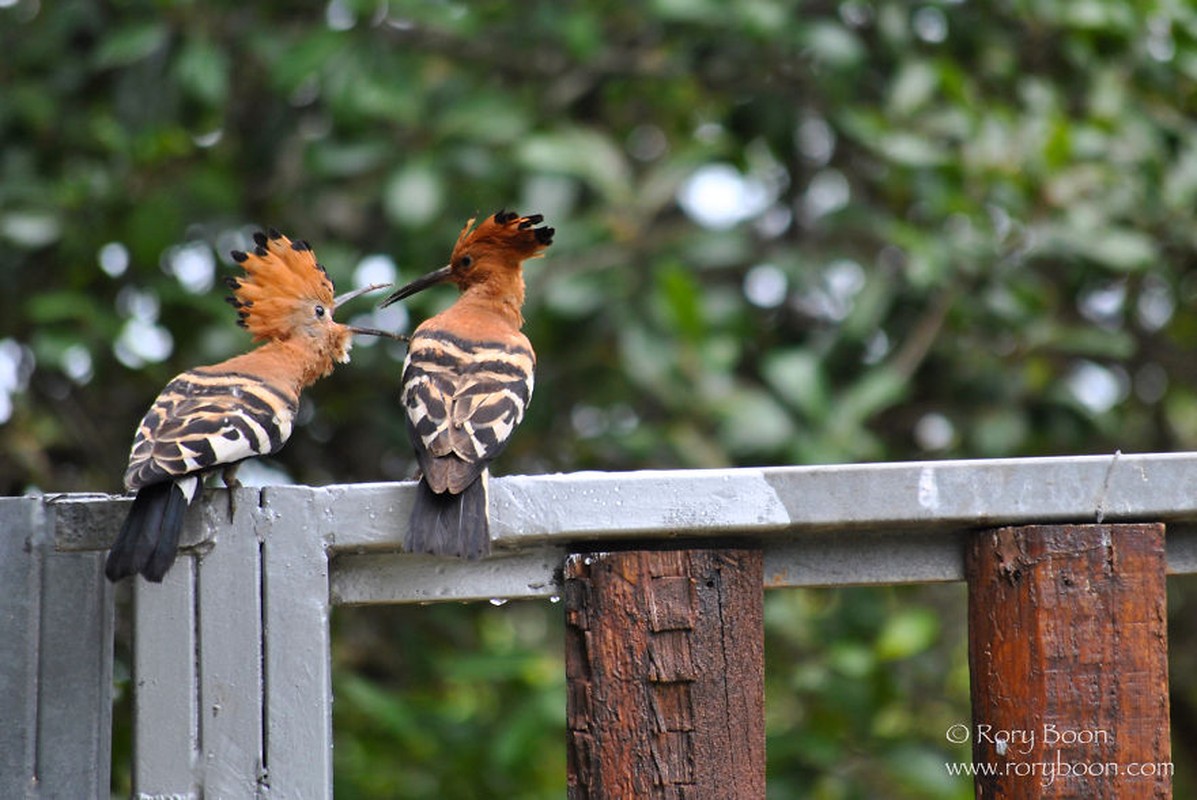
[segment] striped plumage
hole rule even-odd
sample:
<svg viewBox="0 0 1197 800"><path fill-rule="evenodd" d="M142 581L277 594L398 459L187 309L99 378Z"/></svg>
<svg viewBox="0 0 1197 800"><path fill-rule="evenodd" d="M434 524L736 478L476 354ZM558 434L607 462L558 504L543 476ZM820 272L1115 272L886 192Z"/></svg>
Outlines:
<svg viewBox="0 0 1197 800"><path fill-rule="evenodd" d="M136 430L124 481L126 489L138 494L107 560L106 575L113 581L139 572L151 581L160 582L175 560L185 508L196 498L205 473L222 470L226 485L235 485L233 473L243 459L277 452L289 438L302 389L333 370L334 363L348 361L353 328L333 321L333 284L306 243L291 241L272 229L268 235L255 234L255 248L249 253L235 251L232 256L245 269L245 277L226 281L234 294L228 299L238 311L239 324L265 343L253 350L215 365L195 368L172 378L148 410Z"/></svg>
<svg viewBox="0 0 1197 800"><path fill-rule="evenodd" d="M125 478L126 489L133 490L211 467L277 451L289 437L299 397L290 387L276 386L253 373L232 371L226 364L198 368L175 377L163 390L137 429Z"/></svg>
<svg viewBox="0 0 1197 800"><path fill-rule="evenodd" d="M511 212L499 212L471 230L474 220L467 223L454 248L449 265L409 284L386 299L384 306L440 282L454 282L463 293L452 306L421 324L412 334L403 372L401 400L409 433L422 473L405 543L408 551L476 558L490 552L485 483L490 462L500 454L521 421L533 391L535 355L529 340L521 331L524 290L521 262L538 255L552 242L553 228L535 227L544 219L539 215L523 217Z"/></svg>

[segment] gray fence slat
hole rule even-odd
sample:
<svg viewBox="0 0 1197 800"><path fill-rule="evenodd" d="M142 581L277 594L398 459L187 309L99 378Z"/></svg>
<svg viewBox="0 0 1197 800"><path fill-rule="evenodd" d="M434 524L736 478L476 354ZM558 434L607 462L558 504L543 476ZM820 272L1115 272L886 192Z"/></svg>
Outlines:
<svg viewBox="0 0 1197 800"><path fill-rule="evenodd" d="M0 719L5 720L0 726L0 796L19 798L33 792L36 763L39 632L39 595L41 556L37 543L46 536L41 498L0 498L0 643Z"/></svg>
<svg viewBox="0 0 1197 800"><path fill-rule="evenodd" d="M200 692L200 727L204 797L247 798L257 796L263 769L262 616L261 595L260 549L254 519L258 512L258 490L243 489L238 491L236 515L231 526L226 519L212 519L227 514L225 492L212 492L202 507L209 527L217 531L212 549L203 555L198 564Z"/></svg>
<svg viewBox="0 0 1197 800"><path fill-rule="evenodd" d="M328 571L324 544L327 533L320 525L326 518L316 507L311 494L283 488L265 488L260 518L264 582L266 729L266 782L272 795L285 798L332 797L332 703Z"/></svg>
<svg viewBox="0 0 1197 800"><path fill-rule="evenodd" d="M110 792L112 667L114 606L113 587L103 576L103 553L48 553L43 562L38 738L38 780L44 797L105 797Z"/></svg>
<svg viewBox="0 0 1197 800"><path fill-rule="evenodd" d="M491 481L492 532L497 548L523 549L533 542L562 545L581 540L592 542L679 535L752 537L775 541L822 531L940 531L991 526L1067 521L1197 521L1197 496L1186 477L1197 472L1197 453L1141 454L705 470L599 472L503 477ZM399 549L415 485L405 482L294 488L310 492L335 533L331 547L340 553ZM93 520L113 514L110 500L82 497L59 507L58 546L62 549L104 549L114 534Z"/></svg>
<svg viewBox="0 0 1197 800"><path fill-rule="evenodd" d="M132 496L97 493L68 493L54 496L52 502L55 510L54 537L56 550L65 552L107 550L117 535L132 503ZM186 550L209 541L213 532L205 525L201 514L188 511L180 537L180 546Z"/></svg>
<svg viewBox="0 0 1197 800"><path fill-rule="evenodd" d="M333 559L331 571L331 595L334 604L381 604L523 598L550 598L561 595L560 572L566 551L559 548L540 548L529 551L499 556L476 562L392 553L342 554Z"/></svg>
<svg viewBox="0 0 1197 800"><path fill-rule="evenodd" d="M0 498L0 643L0 770L0 797L85 797L106 795L109 791L113 598L100 572L100 556L95 553L62 554L53 552L53 509L40 498Z"/></svg>
<svg viewBox="0 0 1197 800"><path fill-rule="evenodd" d="M857 464L773 468L511 476L491 482L492 534L500 545L567 539L608 540L662 535L671 531L703 536L752 535L765 539L792 538L794 531L840 530L940 529L1062 521L1170 521L1197 517L1197 498L1187 477L1197 471L1197 453L1165 453L1094 456ZM358 542L340 538L337 544L351 547Z"/></svg>
<svg viewBox="0 0 1197 800"><path fill-rule="evenodd" d="M197 654L196 640L195 557L184 555L179 558L160 585L137 578L133 582L134 644L134 715L135 753L133 762L134 790L141 795L186 798L199 797L197 768L199 746Z"/></svg>
<svg viewBox="0 0 1197 800"><path fill-rule="evenodd" d="M475 600L550 598L561 593L558 578L565 551L556 547L489 559L472 565L396 553L340 554L331 562L331 598L335 605L401 604ZM797 541L764 544L765 588L849 586L949 582L963 581L963 547L969 533L962 531L930 532L920 531L807 533ZM1197 573L1197 529L1187 525L1168 526L1167 542L1170 574Z"/></svg>
<svg viewBox="0 0 1197 800"><path fill-rule="evenodd" d="M799 541L769 542L764 547L764 572L766 588L953 582L964 580L963 554L967 533L958 531L942 532L909 531L865 532L850 531L806 534Z"/></svg>
<svg viewBox="0 0 1197 800"><path fill-rule="evenodd" d="M665 535L748 537L765 545L767 586L824 586L962 580L959 538L962 532L984 526L1068 520L1166 521L1168 561L1171 574L1197 573L1197 497L1184 477L1197 471L1197 453L1175 453L687 471L651 471L503 477L491 481L496 549L528 554L537 541L560 548L580 541L599 549L604 542ZM409 482L270 488L309 498L331 535L333 599L335 603L429 602L496 597L542 597L550 594L556 563L532 568L529 561L496 560L512 573L484 589L441 570L453 567L416 557L358 558L399 551L414 486ZM58 546L72 548L105 547L94 520L107 516L113 502L81 497L59 503Z"/></svg>

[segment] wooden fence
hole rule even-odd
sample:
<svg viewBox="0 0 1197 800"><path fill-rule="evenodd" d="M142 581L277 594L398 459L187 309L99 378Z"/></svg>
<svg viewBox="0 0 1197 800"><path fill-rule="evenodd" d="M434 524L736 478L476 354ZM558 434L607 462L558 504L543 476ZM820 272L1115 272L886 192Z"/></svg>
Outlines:
<svg viewBox="0 0 1197 800"><path fill-rule="evenodd" d="M183 556L160 586L136 581L133 602L136 791L139 797L328 797L332 787L329 613L333 605L561 597L566 618L570 797L764 797L761 588L969 581L974 763L997 765L975 781L979 797L1169 797L1171 790L1164 573L1197 573L1197 454L1113 455L1109 456L507 477L490 482L495 558L473 563L408 556L398 551L413 489L409 483L239 489L233 522L218 491L187 517ZM126 498L73 494L0 500L0 797L107 797L109 777L114 592L102 577L103 556L128 506ZM1067 779L1042 781L1046 768Z"/></svg>

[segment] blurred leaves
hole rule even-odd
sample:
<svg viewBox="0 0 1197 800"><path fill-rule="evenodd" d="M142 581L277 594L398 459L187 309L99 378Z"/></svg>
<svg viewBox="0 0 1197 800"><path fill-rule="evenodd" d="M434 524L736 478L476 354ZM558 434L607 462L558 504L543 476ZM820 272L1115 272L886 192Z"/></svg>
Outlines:
<svg viewBox="0 0 1197 800"><path fill-rule="evenodd" d="M1185 3L1133 5L1106 0L989 4L856 0L801 6L781 0L513 5L336 0L318 5L147 0L108 4L16 2L0 6L0 316L0 467L7 492L117 489L134 422L170 375L248 347L217 290L198 291L172 270L172 256L185 244L224 256L264 225L310 241L341 288L377 253L393 258L403 281L443 264L465 219L504 208L543 213L559 234L547 258L528 264L527 332L538 350L537 397L498 469L509 472L690 467L1197 448L1197 374L1188 367L1197 337L1197 123L1197 10ZM968 783L945 781L943 728L967 718L967 691L960 622L935 589L770 593L770 791L774 797L963 797ZM381 662L338 642L338 795L416 797L560 797L562 768L555 644L558 609L529 605L537 632L512 651L487 638L511 609L427 609L403 617L414 638ZM296 482L406 479L415 469L394 403L403 349L359 344L352 363L312 389L298 430L276 462ZM168 345L164 362L130 362L127 330ZM431 292L408 305L412 324L448 302L452 292ZM114 245L124 266L98 268ZM1177 674L1176 699L1197 690ZM1173 637L1181 657L1194 638Z"/></svg>
<svg viewBox="0 0 1197 800"><path fill-rule="evenodd" d="M166 44L170 31L164 23L153 21L127 24L116 28L106 37L95 53L94 62L96 67L103 69L126 67L151 56L162 49Z"/></svg>
<svg viewBox="0 0 1197 800"><path fill-rule="evenodd" d="M197 99L211 106L220 106L227 100L230 71L230 60L227 53L205 38L197 37L188 41L182 48L176 63L178 83L183 90L191 94Z"/></svg>
<svg viewBox="0 0 1197 800"><path fill-rule="evenodd" d="M565 710L564 667L560 625L547 629L543 604L516 603L500 609L483 605L469 608L340 610L336 622L340 667L333 686L337 701L337 734L334 765L337 797L454 798L547 797L559 794L565 782L564 761ZM447 634L455 646L449 650L438 638ZM441 627L427 625L431 616Z"/></svg>

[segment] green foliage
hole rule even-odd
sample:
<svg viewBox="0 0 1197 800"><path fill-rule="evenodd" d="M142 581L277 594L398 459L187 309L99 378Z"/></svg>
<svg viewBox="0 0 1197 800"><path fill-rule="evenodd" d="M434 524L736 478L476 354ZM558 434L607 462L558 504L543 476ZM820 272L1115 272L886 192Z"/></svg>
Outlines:
<svg viewBox="0 0 1197 800"><path fill-rule="evenodd" d="M538 397L499 469L526 472L1189 449L1197 445L1197 375L1187 367L1196 338L1197 12L1188 3L1016 2L1002 4L849 0L832 4L686 1L517 4L333 0L323 5L132 0L106 4L20 0L0 8L0 316L0 476L7 492L117 489L135 419L171 374L245 348L216 282L253 227L271 225L309 240L343 287L371 254L393 257L404 280L442 263L465 219L506 207L544 213L560 233L547 259L528 265L527 331L539 352ZM959 755L941 733L967 715L961 623L937 589L770 594L770 764L774 797L962 796L968 785L947 780L940 762ZM371 668L338 643L338 793L347 796L561 796L559 609L527 610L542 633L498 649L487 637L514 609L418 609L401 615L414 644ZM313 389L292 442L272 465L306 483L407 478L415 468L394 405L402 349L360 342L353 363ZM1175 714L1192 708L1191 670L1174 676ZM448 301L435 292L410 304L414 321ZM1181 660L1195 641L1182 626L1171 642Z"/></svg>
<svg viewBox="0 0 1197 800"><path fill-rule="evenodd" d="M777 591L766 596L766 722L769 739L769 793L771 797L855 797L971 798L971 783L948 778L942 762L969 760L966 750L945 743L945 733L954 723L968 724L968 680L964 638L944 632L963 630L965 600L963 586L903 590Z"/></svg>
<svg viewBox="0 0 1197 800"><path fill-rule="evenodd" d="M387 798L539 798L560 797L565 781L565 683L561 625L549 622L541 605L523 603L498 609L490 606L339 611L334 628L337 638L334 770L336 797Z"/></svg>

